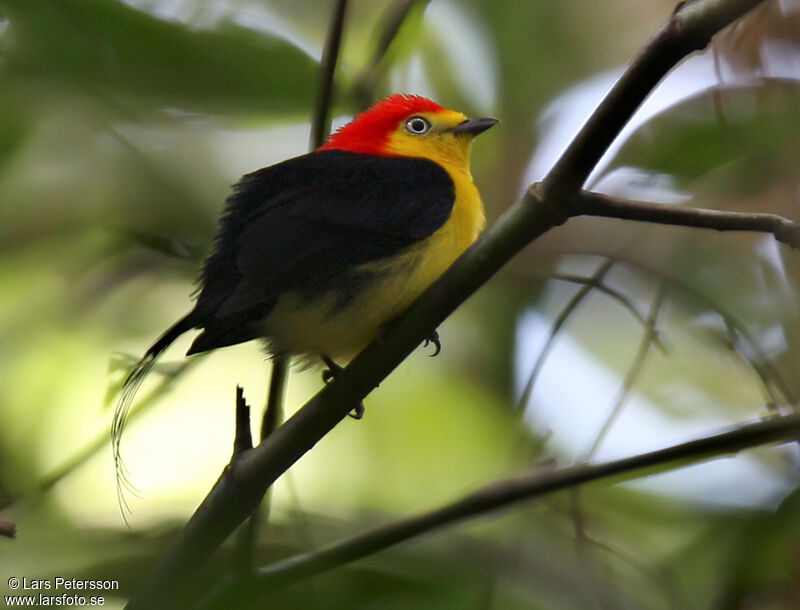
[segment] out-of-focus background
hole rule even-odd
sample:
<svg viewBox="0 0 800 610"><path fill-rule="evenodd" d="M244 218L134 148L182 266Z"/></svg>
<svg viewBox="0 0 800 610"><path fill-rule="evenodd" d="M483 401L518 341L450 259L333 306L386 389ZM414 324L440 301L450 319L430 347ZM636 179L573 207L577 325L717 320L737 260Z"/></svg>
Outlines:
<svg viewBox="0 0 800 610"><path fill-rule="evenodd" d="M0 589L8 578L116 578L121 588L105 605L117 609L217 478L231 453L235 386L240 383L254 408L263 404L270 364L255 342L184 361L190 337L174 345L141 395L143 407L128 426L122 445L131 479L138 488L126 528L118 508L108 431L114 395L128 367L160 332L190 307L193 282L229 188L242 174L306 151L319 74L319 60L334 2L313 0L3 0L0 11L0 516L18 524L17 540L0 539ZM759 234L728 234L581 218L553 231L525 250L439 329L445 349L434 361L422 347L367 399L364 420L343 422L275 485L269 522L258 534L256 556L260 563L312 548L400 515L427 510L501 477L541 464L627 456L695 437L795 404L798 393L800 255ZM270 597L270 607L389 608L530 608L779 609L800 607L800 498L796 447L764 449L622 484L598 483L576 493L562 493L426 537ZM675 1L352 0L348 12L334 105L334 127L382 95L399 91L422 94L472 115L498 116L503 123L475 141L472 165L492 222L546 171L629 61L673 10ZM610 194L673 205L770 212L800 218L800 2L772 1L717 38L711 49L684 62L654 92L590 179L590 187ZM286 409L293 411L322 386L318 370L291 374ZM385 56L375 55L389 24L406 4L412 7Z"/></svg>

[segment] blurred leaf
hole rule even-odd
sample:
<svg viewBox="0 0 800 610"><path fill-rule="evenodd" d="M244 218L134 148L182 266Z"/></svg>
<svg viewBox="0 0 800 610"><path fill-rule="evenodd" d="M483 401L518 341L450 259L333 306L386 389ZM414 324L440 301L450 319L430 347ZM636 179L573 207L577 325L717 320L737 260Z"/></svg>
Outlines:
<svg viewBox="0 0 800 610"><path fill-rule="evenodd" d="M716 187L715 194L721 198L716 206L729 208L728 196L745 197L752 193L762 191L777 180L795 178L797 155L800 151L800 114L796 111L800 100L800 82L789 82L765 80L755 85L713 88L674 106L648 121L629 139L615 160L616 165L639 167L647 171L672 175L680 188L685 188L706 176Z"/></svg>
<svg viewBox="0 0 800 610"><path fill-rule="evenodd" d="M746 610L768 609L773 610L787 610L800 607L800 491L796 490L783 501L774 514L769 512L758 514L743 525L739 546L732 555L729 588L730 593L724 607Z"/></svg>
<svg viewBox="0 0 800 610"><path fill-rule="evenodd" d="M27 110L25 101L10 95L0 95L0 177L14 159L21 146L32 129L34 121L32 116Z"/></svg>
<svg viewBox="0 0 800 610"><path fill-rule="evenodd" d="M158 19L115 0L8 0L4 3L8 25L4 35L4 76L34 86L43 80L81 88L86 93L107 98L128 97L143 103L145 108L227 112L244 110L307 116L315 84L316 62L292 44L273 36L231 25L212 31L197 30L185 25Z"/></svg>

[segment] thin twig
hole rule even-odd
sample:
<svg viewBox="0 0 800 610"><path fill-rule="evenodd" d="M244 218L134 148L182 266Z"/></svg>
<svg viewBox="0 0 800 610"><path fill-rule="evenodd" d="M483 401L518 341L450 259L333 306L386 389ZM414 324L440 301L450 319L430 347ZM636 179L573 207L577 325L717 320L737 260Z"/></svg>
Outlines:
<svg viewBox="0 0 800 610"><path fill-rule="evenodd" d="M329 28L326 42L321 61L322 65L322 78L316 105L310 138L309 146L312 150L322 145L330 130L330 109L333 90L334 75L339 57L346 10L349 0L337 0L333 19Z"/></svg>
<svg viewBox="0 0 800 610"><path fill-rule="evenodd" d="M262 419L260 431L260 441L262 442L277 428L281 421L283 416L283 408L284 398L289 367L289 361L288 357L282 356L273 359L268 395L264 415Z"/></svg>
<svg viewBox="0 0 800 610"><path fill-rule="evenodd" d="M719 315L726 327L728 333L732 338L732 344L726 344L727 349L732 349L750 365L761 381L768 400L774 405L793 404L797 402L795 395L778 370L770 363L769 359L747 326L728 309L715 301L703 292L687 283L654 267L646 265L637 259L623 258L618 254L614 258L616 263L625 265L659 278L665 282L671 291L680 293L705 305ZM756 363L736 345L739 336L758 359ZM592 252L586 252L586 256L597 256Z"/></svg>
<svg viewBox="0 0 800 610"><path fill-rule="evenodd" d="M321 549L289 558L259 570L254 583L260 593L288 585L298 580L325 572L409 540L429 531L504 508L521 501L533 499L553 492L599 480L615 477L614 484L635 478L641 470L648 469L650 474L669 471L707 460L733 455L745 449L772 443L792 442L800 433L800 415L792 414L783 416L772 416L743 424L694 440L651 452L611 461L540 470L494 483L452 503L429 512L385 524L351 538L335 542Z"/></svg>
<svg viewBox="0 0 800 610"><path fill-rule="evenodd" d="M800 225L779 215L767 213L747 213L698 208L694 208L627 200L587 191L582 191L573 198L570 205L571 215L597 216L670 225L709 229L718 231L757 232L771 234L777 240L794 248L800 247Z"/></svg>
<svg viewBox="0 0 800 610"><path fill-rule="evenodd" d="M354 93L358 106L365 108L371 105L374 101L378 77L378 69L387 52L412 10L418 5L427 5L430 0L395 0L386 11L381 20L381 28L374 49L367 62L354 80Z"/></svg>
<svg viewBox="0 0 800 610"><path fill-rule="evenodd" d="M554 344L557 336L571 315L596 286L600 284L613 265L613 261L607 259L595 272L587 283L579 289L562 310L551 326L544 344L537 357L517 405L516 412L520 414L524 413L531 398L539 374Z"/></svg>
<svg viewBox="0 0 800 610"><path fill-rule="evenodd" d="M288 378L290 360L288 356L281 356L273 359L272 369L266 406L260 427L260 442L264 442L277 428L282 422L284 415L284 403L285 391ZM272 487L270 487L265 494L261 504L261 512L254 512L253 517L268 519L271 508Z"/></svg>
<svg viewBox="0 0 800 610"><path fill-rule="evenodd" d="M593 538L587 538L587 542L594 547L603 551L613 556L649 577L655 586L663 590L666 604L671 608L680 610L689 607L688 604L678 592L675 585L670 579L667 573L661 567L650 565L626 552L624 552L606 542Z"/></svg>
<svg viewBox="0 0 800 610"><path fill-rule="evenodd" d="M723 321L725 325L729 343L725 344L727 348L746 361L758 377L761 383L767 409L776 412L783 403L795 404L790 398L791 392L787 396L788 388L784 383L782 378L766 358L766 356L752 337L745 337L745 342L750 343L755 355L761 361L757 362L747 355L739 345L739 335L743 333L732 325L729 320L723 317ZM780 392L784 394L785 400L781 401L779 396L775 392L772 386L773 382L777 385ZM781 389L781 385L785 387L785 391Z"/></svg>
<svg viewBox="0 0 800 610"><path fill-rule="evenodd" d="M258 532L262 524L268 522L271 509L272 486L265 493L259 506L255 509L242 527L237 542L237 548L234 553L235 560L233 566L235 572L232 578L250 578L254 566L253 562ZM288 378L289 358L284 355L273 359L267 400L260 427L260 442L264 441L279 425L283 417L283 406L285 389Z"/></svg>
<svg viewBox="0 0 800 610"><path fill-rule="evenodd" d="M634 385L640 374L649 351L658 335L656 328L657 319L662 307L665 290L665 284L663 280L654 298L647 319L644 333L636 354L626 374L615 402L587 451L581 462L587 463L591 461L608 433L620 414ZM593 539L586 534L586 524L582 508L580 488L573 488L570 499L571 513L575 535L576 550L580 554L585 554L587 545L594 545Z"/></svg>
<svg viewBox="0 0 800 610"><path fill-rule="evenodd" d="M635 318L638 322L644 326L646 325L646 318L636 307L630 298L603 282L597 282L591 277L586 277L573 274L551 273L542 279L561 281L584 285L589 285L598 291L606 295L615 300ZM666 347L657 340L656 342L658 347L662 352L666 352Z"/></svg>
<svg viewBox="0 0 800 610"><path fill-rule="evenodd" d="M653 301L647 320L647 324L638 349L631 366L628 370L614 404L591 445L587 451L583 461L590 461L594 456L624 407L632 389L643 368L644 363L658 333L656 326L658 317L662 307L665 290L664 283L661 284Z"/></svg>

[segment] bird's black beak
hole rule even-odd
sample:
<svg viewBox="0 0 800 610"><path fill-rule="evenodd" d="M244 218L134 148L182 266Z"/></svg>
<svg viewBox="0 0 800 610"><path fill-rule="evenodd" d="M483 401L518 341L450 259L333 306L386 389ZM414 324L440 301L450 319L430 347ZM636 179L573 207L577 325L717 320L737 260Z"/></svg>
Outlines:
<svg viewBox="0 0 800 610"><path fill-rule="evenodd" d="M467 134L475 136L487 130L498 123L499 123L499 120L491 117L483 117L479 118L469 118L450 130L455 134Z"/></svg>

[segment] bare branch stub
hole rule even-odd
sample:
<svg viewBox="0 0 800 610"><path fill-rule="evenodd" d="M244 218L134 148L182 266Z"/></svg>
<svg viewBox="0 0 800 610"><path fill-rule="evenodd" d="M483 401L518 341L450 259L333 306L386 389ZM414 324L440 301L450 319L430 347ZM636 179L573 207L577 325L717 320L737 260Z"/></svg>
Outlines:
<svg viewBox="0 0 800 610"><path fill-rule="evenodd" d="M236 389L235 434L232 461L240 457L244 452L253 449L252 436L250 426L250 408L244 397L243 388L237 385Z"/></svg>

